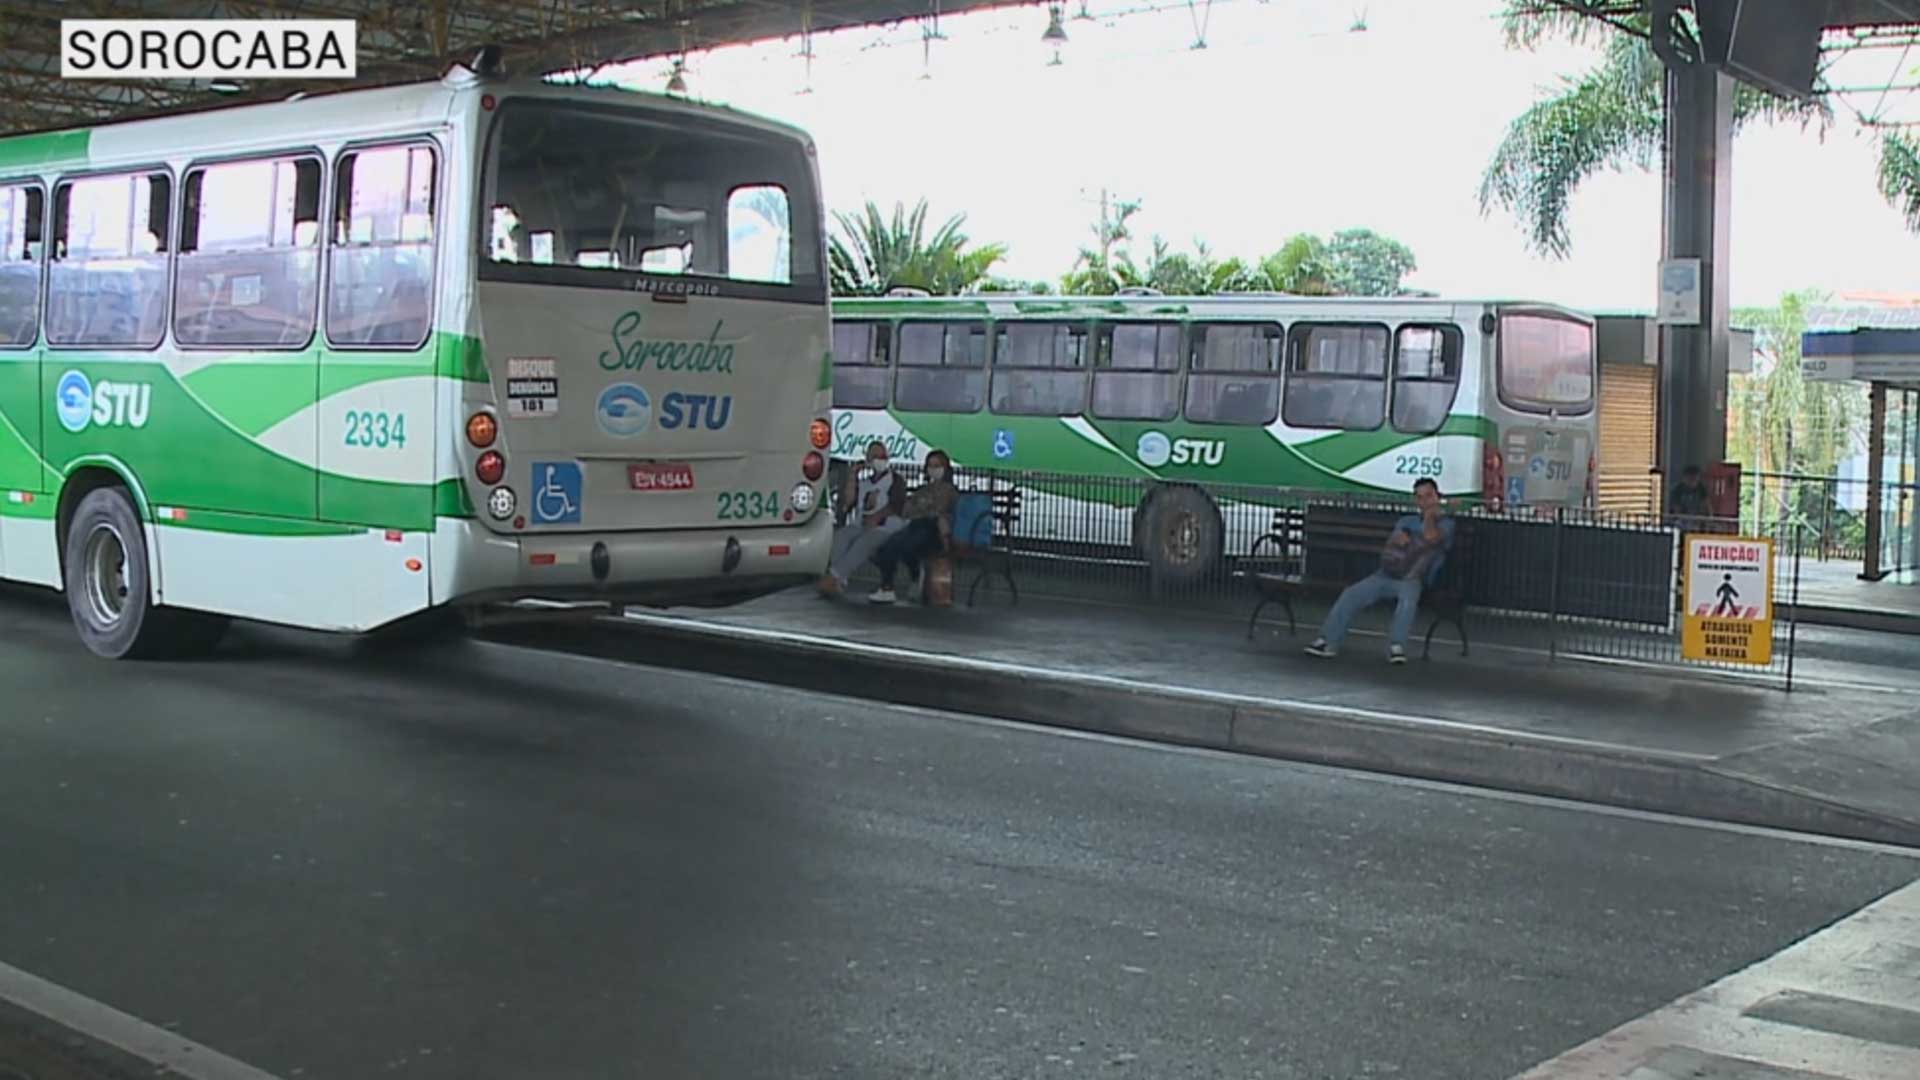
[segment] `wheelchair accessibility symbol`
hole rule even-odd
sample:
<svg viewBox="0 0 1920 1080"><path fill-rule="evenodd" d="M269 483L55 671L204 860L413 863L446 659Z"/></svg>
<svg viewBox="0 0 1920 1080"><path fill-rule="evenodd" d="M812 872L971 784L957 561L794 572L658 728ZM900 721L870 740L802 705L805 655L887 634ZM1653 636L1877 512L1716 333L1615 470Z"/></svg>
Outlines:
<svg viewBox="0 0 1920 1080"><path fill-rule="evenodd" d="M1008 460L1014 456L1015 448L1014 434L1009 429L995 429L992 446L993 457L997 460Z"/></svg>
<svg viewBox="0 0 1920 1080"><path fill-rule="evenodd" d="M532 499L533 519L536 524L557 524L576 523L581 520L582 478L580 465L570 462L558 463L534 462L532 468Z"/></svg>

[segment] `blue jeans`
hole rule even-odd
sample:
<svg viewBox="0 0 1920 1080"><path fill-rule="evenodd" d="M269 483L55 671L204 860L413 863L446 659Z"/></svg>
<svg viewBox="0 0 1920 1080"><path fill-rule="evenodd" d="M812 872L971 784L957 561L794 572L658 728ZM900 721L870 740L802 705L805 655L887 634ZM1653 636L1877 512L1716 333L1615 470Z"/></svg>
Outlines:
<svg viewBox="0 0 1920 1080"><path fill-rule="evenodd" d="M1377 571L1344 590L1329 613L1319 636L1329 645L1337 648L1346 635L1353 617L1363 609L1392 598L1397 604L1389 628L1390 643L1404 647L1417 615L1423 582L1418 578L1396 579Z"/></svg>

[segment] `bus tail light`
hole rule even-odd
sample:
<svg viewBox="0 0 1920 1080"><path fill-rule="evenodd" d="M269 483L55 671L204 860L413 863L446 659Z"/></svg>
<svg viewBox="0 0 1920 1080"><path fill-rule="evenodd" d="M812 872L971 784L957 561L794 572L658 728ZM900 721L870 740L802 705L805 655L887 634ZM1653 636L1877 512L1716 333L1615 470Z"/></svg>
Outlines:
<svg viewBox="0 0 1920 1080"><path fill-rule="evenodd" d="M475 475L484 484L491 485L498 484L504 475L506 466L505 457L496 450L489 450L478 458L475 465Z"/></svg>
<svg viewBox="0 0 1920 1080"><path fill-rule="evenodd" d="M803 460L802 472L808 481L819 481L825 470L825 458L818 450L809 452Z"/></svg>
<svg viewBox="0 0 1920 1080"><path fill-rule="evenodd" d="M789 500L792 512L803 514L810 513L814 507L815 493L812 485L803 483L795 486L790 493Z"/></svg>
<svg viewBox="0 0 1920 1080"><path fill-rule="evenodd" d="M809 442L816 450L825 450L831 442L831 429L829 424L824 418L816 418L811 423L809 429Z"/></svg>
<svg viewBox="0 0 1920 1080"><path fill-rule="evenodd" d="M498 424L492 414L485 412L477 412L469 417L466 426L466 433L468 440L473 447L484 450L492 446L498 436Z"/></svg>

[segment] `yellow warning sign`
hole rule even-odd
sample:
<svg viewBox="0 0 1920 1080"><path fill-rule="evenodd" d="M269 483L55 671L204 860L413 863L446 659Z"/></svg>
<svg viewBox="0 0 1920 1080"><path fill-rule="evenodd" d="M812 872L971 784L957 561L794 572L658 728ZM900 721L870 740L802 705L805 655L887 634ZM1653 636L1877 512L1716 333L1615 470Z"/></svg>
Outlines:
<svg viewBox="0 0 1920 1080"><path fill-rule="evenodd" d="M1773 630L1772 593L1773 543L1767 538L1688 535L1683 584L1685 603L1682 632L1682 654L1686 659L1765 665L1771 662Z"/></svg>

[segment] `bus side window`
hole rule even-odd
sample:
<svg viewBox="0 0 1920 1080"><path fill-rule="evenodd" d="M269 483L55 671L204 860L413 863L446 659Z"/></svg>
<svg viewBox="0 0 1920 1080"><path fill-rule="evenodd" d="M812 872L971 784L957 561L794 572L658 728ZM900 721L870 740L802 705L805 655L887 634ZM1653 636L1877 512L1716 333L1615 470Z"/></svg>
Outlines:
<svg viewBox="0 0 1920 1080"><path fill-rule="evenodd" d="M42 248L44 229L45 191L36 184L17 184L0 187L0 348L27 347L35 342L38 330Z"/></svg>
<svg viewBox="0 0 1920 1080"><path fill-rule="evenodd" d="M1280 404L1280 360L1284 338L1279 324L1241 323L1200 323L1192 328L1185 418L1198 423L1267 426L1278 417Z"/></svg>
<svg viewBox="0 0 1920 1080"><path fill-rule="evenodd" d="M1460 381L1463 338L1458 327L1441 325L1428 326L1405 325L1396 333L1392 411L1393 426L1398 431L1416 434L1431 434L1441 430L1452 408Z"/></svg>
<svg viewBox="0 0 1920 1080"><path fill-rule="evenodd" d="M181 345L303 348L311 339L317 319L316 303L319 286L318 223L320 218L322 166L318 158L302 157L224 163L191 170L185 179L180 250L175 284L174 334Z"/></svg>
<svg viewBox="0 0 1920 1080"><path fill-rule="evenodd" d="M907 322L900 325L894 403L902 410L955 413L977 413L985 403L986 389L987 328L983 322Z"/></svg>
<svg viewBox="0 0 1920 1080"><path fill-rule="evenodd" d="M892 378L890 348L891 326L884 322L849 321L833 323L833 407L843 409L885 409L889 403L889 390Z"/></svg>
<svg viewBox="0 0 1920 1080"><path fill-rule="evenodd" d="M155 348L164 336L171 229L171 176L157 172L88 177L61 183L55 190L53 232L55 247L48 275L47 336L49 343L65 345L107 345L138 348Z"/></svg>
<svg viewBox="0 0 1920 1080"><path fill-rule="evenodd" d="M1107 323L1095 328L1096 349L1091 412L1100 419L1170 421L1179 413L1181 326L1176 323Z"/></svg>
<svg viewBox="0 0 1920 1080"><path fill-rule="evenodd" d="M359 150L342 155L337 166L327 312L328 339L338 345L413 348L426 342L431 319L436 207L436 154L428 145L412 144Z"/></svg>
<svg viewBox="0 0 1920 1080"><path fill-rule="evenodd" d="M1087 393L1087 361L1088 329L1083 325L1053 322L1011 322L997 325L991 392L991 411L1004 415L1077 416L1084 411Z"/></svg>
<svg viewBox="0 0 1920 1080"><path fill-rule="evenodd" d="M1287 376L1283 396L1283 416L1288 427L1367 431L1379 429L1385 417L1389 331L1385 326L1374 324L1295 323L1289 331Z"/></svg>

